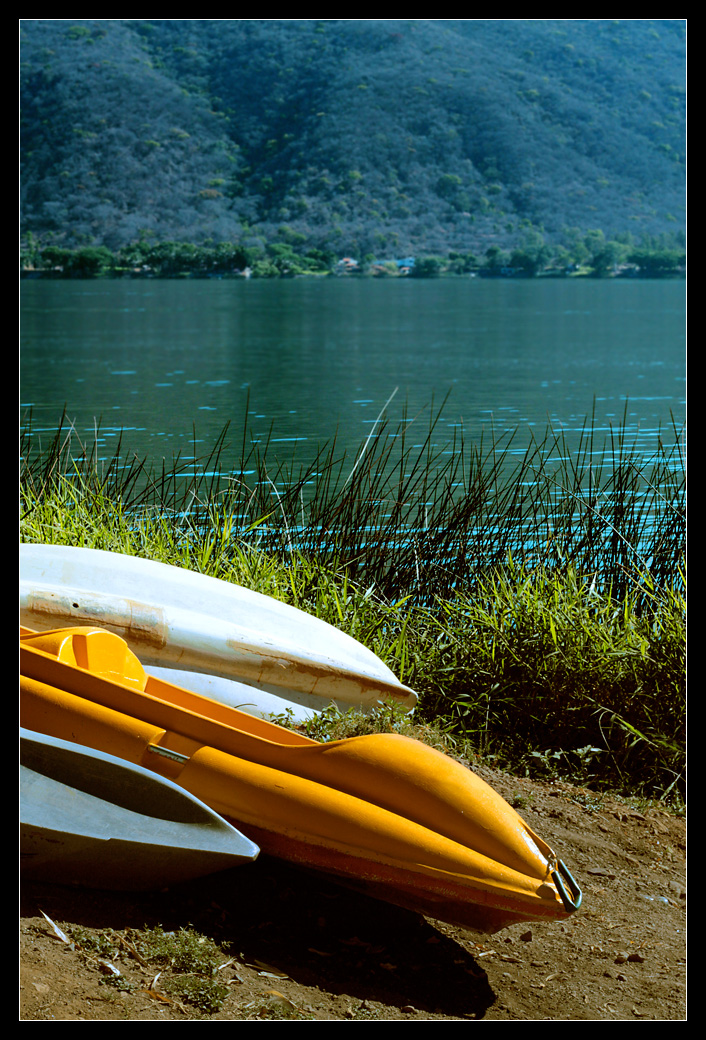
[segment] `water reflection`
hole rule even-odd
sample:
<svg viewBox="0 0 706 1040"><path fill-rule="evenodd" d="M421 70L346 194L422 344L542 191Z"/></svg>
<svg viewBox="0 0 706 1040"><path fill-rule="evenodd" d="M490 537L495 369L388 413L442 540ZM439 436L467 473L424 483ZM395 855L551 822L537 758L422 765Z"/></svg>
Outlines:
<svg viewBox="0 0 706 1040"><path fill-rule="evenodd" d="M195 443L209 448L228 422L236 444L246 424L252 443L265 444L277 455L296 450L303 460L315 457L317 445L336 436L340 450L354 456L395 387L399 390L387 410L392 430L404 418L415 444L425 443L434 409L450 394L432 436L441 446L460 433L471 443L515 434L510 454L521 455L533 437L542 437L549 422L570 440L578 436L595 408L595 443L622 424L640 450L649 455L674 414L681 424L685 409L683 282L496 282L474 279L355 281L314 279L270 282L26 282L22 284L21 404L32 411L35 433L54 429L64 407L82 437L92 437L99 419L102 438L108 446L122 431L131 451L140 456L161 458Z"/></svg>

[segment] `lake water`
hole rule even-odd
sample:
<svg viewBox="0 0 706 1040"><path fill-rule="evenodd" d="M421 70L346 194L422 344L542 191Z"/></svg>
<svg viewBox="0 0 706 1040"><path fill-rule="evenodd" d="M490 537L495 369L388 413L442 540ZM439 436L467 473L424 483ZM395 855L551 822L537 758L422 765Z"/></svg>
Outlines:
<svg viewBox="0 0 706 1040"><path fill-rule="evenodd" d="M458 278L431 280L307 279L267 281L24 281L21 286L21 413L31 412L35 437L55 429L64 407L80 436L91 442L98 421L101 447L109 458L122 429L124 447L151 460L191 455L195 426L198 452L207 452L227 422L238 452L245 416L253 439L263 441L271 434L273 452L305 459L336 433L341 446L353 455L374 427L377 416L392 395L387 412L393 427L405 413L411 431L423 441L431 410L449 394L435 436L439 444L461 429L466 443L517 429L515 450L521 452L531 436L542 437L548 422L573 438L595 410L595 428L600 434L625 421L638 450L650 456L662 431L685 420L685 286L680 281L498 280Z"/></svg>

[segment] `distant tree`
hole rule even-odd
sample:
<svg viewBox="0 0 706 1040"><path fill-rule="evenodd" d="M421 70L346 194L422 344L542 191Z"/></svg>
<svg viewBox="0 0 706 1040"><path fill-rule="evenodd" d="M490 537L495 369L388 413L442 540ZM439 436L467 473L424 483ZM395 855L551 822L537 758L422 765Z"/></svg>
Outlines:
<svg viewBox="0 0 706 1040"><path fill-rule="evenodd" d="M410 271L410 277L419 278L431 278L439 276L442 266L441 258L434 256L418 258Z"/></svg>
<svg viewBox="0 0 706 1040"><path fill-rule="evenodd" d="M202 254L198 247L192 243L174 242L169 241L154 244L150 246L144 261L153 269L156 274L164 276L172 276L198 270Z"/></svg>
<svg viewBox="0 0 706 1040"><path fill-rule="evenodd" d="M606 242L605 233L600 229L590 229L584 236L583 243L588 252L589 256L593 257L597 255L600 251L604 249Z"/></svg>
<svg viewBox="0 0 706 1040"><path fill-rule="evenodd" d="M498 247L494 245L487 249L485 255L485 261L481 273L492 276L498 275L502 273L503 268L509 267L510 261L509 255Z"/></svg>
<svg viewBox="0 0 706 1040"><path fill-rule="evenodd" d="M582 239L580 229L575 227L564 228L562 232L565 246L573 263L581 265L587 262L590 256L589 251L585 243Z"/></svg>
<svg viewBox="0 0 706 1040"><path fill-rule="evenodd" d="M39 245L31 231L26 236L25 240L21 245L21 254L20 252L21 266L24 269L33 269L38 265L40 254Z"/></svg>
<svg viewBox="0 0 706 1040"><path fill-rule="evenodd" d="M256 278L276 278L281 276L281 271L276 263L269 259L262 258L254 261L251 266L252 276Z"/></svg>
<svg viewBox="0 0 706 1040"><path fill-rule="evenodd" d="M280 275L287 276L302 273L304 267L301 259L295 252L293 246L287 243L276 242L268 244L267 251L270 263L274 265Z"/></svg>
<svg viewBox="0 0 706 1040"><path fill-rule="evenodd" d="M618 266L625 258L627 251L626 247L622 246L618 243L613 241L607 241L605 245L593 255L591 262L592 272L595 277L605 277L613 273Z"/></svg>
<svg viewBox="0 0 706 1040"><path fill-rule="evenodd" d="M551 252L544 246L538 249L528 248L514 249L510 254L509 263L510 267L528 277L534 277L545 265Z"/></svg>
<svg viewBox="0 0 706 1040"><path fill-rule="evenodd" d="M673 250L658 250L654 251L644 250L635 250L628 255L627 260L639 267L641 275L645 277L662 277L675 274L686 266L686 256L684 252Z"/></svg>
<svg viewBox="0 0 706 1040"><path fill-rule="evenodd" d="M70 264L72 255L72 251L66 248L53 245L49 245L41 250L40 257L40 264L42 268L50 270L54 269L64 271Z"/></svg>
<svg viewBox="0 0 706 1040"><path fill-rule="evenodd" d="M453 273L460 274L469 273L477 269L479 265L479 261L475 254L468 252L463 252L451 251L449 254L449 270Z"/></svg>
<svg viewBox="0 0 706 1040"><path fill-rule="evenodd" d="M128 244L119 250L117 259L120 266L127 268L138 268L145 264L150 248L148 244L141 241Z"/></svg>
<svg viewBox="0 0 706 1040"><path fill-rule="evenodd" d="M332 269L336 259L335 255L332 251L327 249L311 248L304 255L304 260L315 270L319 270L323 271Z"/></svg>
<svg viewBox="0 0 706 1040"><path fill-rule="evenodd" d="M72 276L91 278L106 274L114 268L115 258L112 252L103 246L86 246L73 252L68 265L69 272Z"/></svg>
<svg viewBox="0 0 706 1040"><path fill-rule="evenodd" d="M223 242L213 245L203 246L201 250L202 259L201 264L202 270L208 273L226 274L241 271L249 265L248 251L241 246L230 242Z"/></svg>

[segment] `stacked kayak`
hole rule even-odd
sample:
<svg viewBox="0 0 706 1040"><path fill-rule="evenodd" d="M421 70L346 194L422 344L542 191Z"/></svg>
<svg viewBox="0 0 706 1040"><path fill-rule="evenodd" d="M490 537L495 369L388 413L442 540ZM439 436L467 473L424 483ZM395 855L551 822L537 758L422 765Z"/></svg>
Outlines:
<svg viewBox="0 0 706 1040"><path fill-rule="evenodd" d="M21 722L24 727L106 753L173 781L254 841L263 852L325 873L375 896L446 921L491 933L516 921L564 920L580 905L581 893L568 871L551 850L492 789L468 769L438 751L397 734L372 734L323 744L149 674L123 638L102 628L82 626L21 634Z"/></svg>
<svg viewBox="0 0 706 1040"><path fill-rule="evenodd" d="M343 709L353 706L370 709L390 699L412 710L417 694L399 682L392 671L369 649L332 626L300 610L234 584L161 563L94 549L23 543L20 552L20 624L40 631L73 625L98 625L121 636L149 673L259 716L289 712L295 721L303 721L332 702Z"/></svg>
<svg viewBox="0 0 706 1040"><path fill-rule="evenodd" d="M149 890L189 880L253 861L259 853L257 846L197 798L168 779L122 759L48 735L20 729L20 781L21 799L20 848L22 876L31 879L119 890Z"/></svg>

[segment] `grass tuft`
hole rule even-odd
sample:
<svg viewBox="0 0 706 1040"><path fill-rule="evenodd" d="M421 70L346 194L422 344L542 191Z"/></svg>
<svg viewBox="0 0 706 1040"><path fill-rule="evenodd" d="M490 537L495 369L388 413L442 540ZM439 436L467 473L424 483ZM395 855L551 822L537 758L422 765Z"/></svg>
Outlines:
<svg viewBox="0 0 706 1040"><path fill-rule="evenodd" d="M159 560L253 588L322 618L368 646L421 695L413 718L397 719L390 708L370 716L325 711L315 722L317 739L335 739L367 727L420 727L417 736L529 775L562 776L593 788L678 802L684 797L685 715L685 479L680 430L664 436L647 464L621 426L601 444L588 420L576 446L550 428L514 463L509 442L437 444L439 412L431 412L422 438L405 419L391 437L383 418L352 461L339 453L335 440L305 467L274 460L243 433L233 455L226 429L200 463L176 459L155 469L121 451L102 461L96 448L81 444L66 420L46 445L26 426L23 432L21 480L21 536L24 541L82 545Z"/></svg>

